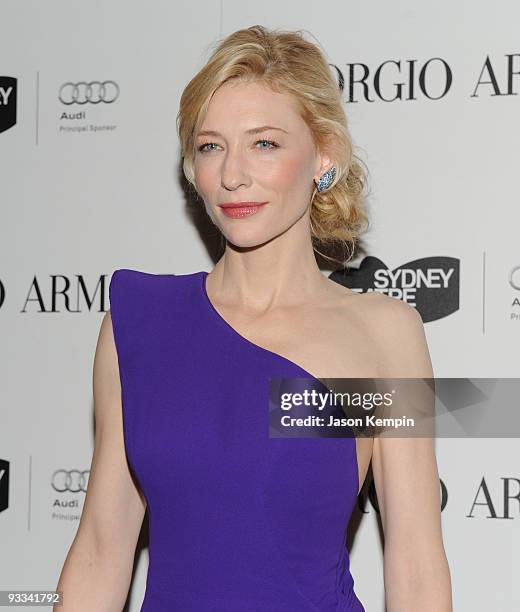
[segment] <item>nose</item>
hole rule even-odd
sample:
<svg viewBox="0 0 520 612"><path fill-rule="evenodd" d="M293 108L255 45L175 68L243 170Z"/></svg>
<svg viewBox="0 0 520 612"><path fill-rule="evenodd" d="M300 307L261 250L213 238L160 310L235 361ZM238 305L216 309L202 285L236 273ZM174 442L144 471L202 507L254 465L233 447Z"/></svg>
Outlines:
<svg viewBox="0 0 520 612"><path fill-rule="evenodd" d="M239 151L235 150L235 151L228 150L223 162L221 172L221 184L224 189L229 190L235 190L239 187L249 185L249 176Z"/></svg>

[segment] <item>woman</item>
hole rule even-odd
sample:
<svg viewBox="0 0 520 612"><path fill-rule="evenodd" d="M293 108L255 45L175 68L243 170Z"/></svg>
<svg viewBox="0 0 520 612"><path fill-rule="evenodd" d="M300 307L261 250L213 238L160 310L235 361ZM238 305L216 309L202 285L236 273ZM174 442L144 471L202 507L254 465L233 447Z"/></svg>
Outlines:
<svg viewBox="0 0 520 612"><path fill-rule="evenodd" d="M268 378L275 377L332 378L433 376L420 315L406 303L375 293L360 295L322 276L315 259L316 245L343 244L351 248L367 221L362 204L363 172L355 160L339 91L322 52L298 32L275 32L256 25L227 36L182 94L178 118L184 172L211 219L225 237L225 252L212 271L178 275L116 270L110 282L110 309L101 326L94 366L96 441L88 489L79 529L65 563L58 586L65 593L63 610L120 610L129 589L136 543L146 507L150 516L150 559L143 610L302 611L365 610L355 593L343 535L371 461L385 537L384 564L386 604L388 611L451 611L450 575L441 537L438 473L431 438L271 439L267 433Z"/></svg>

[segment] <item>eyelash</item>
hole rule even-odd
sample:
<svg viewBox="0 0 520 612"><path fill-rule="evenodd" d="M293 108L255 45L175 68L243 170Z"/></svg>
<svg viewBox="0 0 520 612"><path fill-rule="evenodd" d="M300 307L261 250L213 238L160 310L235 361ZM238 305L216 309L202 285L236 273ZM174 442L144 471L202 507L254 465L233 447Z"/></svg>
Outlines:
<svg viewBox="0 0 520 612"><path fill-rule="evenodd" d="M256 140L255 145L261 142L263 143L267 143L271 145L271 147L265 147L267 148L261 147L267 150L271 150L279 147L279 145L274 141L266 139ZM203 148L209 145L217 144L209 142L203 144L198 147L198 151L201 153L205 153L215 149L211 149L209 150Z"/></svg>

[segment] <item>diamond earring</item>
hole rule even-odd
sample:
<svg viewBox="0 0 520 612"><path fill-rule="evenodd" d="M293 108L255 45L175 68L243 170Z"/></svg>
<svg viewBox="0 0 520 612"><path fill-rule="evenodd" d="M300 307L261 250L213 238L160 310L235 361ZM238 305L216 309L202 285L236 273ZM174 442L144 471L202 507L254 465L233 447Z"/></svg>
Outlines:
<svg viewBox="0 0 520 612"><path fill-rule="evenodd" d="M324 191L329 188L332 184L336 175L336 167L333 165L330 169L323 174L322 175L319 180L316 184L317 191L320 192Z"/></svg>

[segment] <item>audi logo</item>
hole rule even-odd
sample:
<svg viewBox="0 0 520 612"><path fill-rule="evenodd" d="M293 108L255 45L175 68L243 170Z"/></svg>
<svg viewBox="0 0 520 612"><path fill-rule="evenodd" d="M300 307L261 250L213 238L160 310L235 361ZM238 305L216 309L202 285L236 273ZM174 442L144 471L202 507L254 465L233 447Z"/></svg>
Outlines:
<svg viewBox="0 0 520 612"><path fill-rule="evenodd" d="M59 91L59 100L66 105L78 104L82 105L87 103L96 104L103 102L109 104L114 102L119 97L119 87L115 81L107 81L101 82L97 81L93 81L89 83L82 81L77 83L68 82L63 84Z"/></svg>
<svg viewBox="0 0 520 612"><path fill-rule="evenodd" d="M512 287L517 290L520 290L520 265L518 265L513 268L510 273L509 278L509 282L511 286ZM516 279L515 277L516 274Z"/></svg>
<svg viewBox="0 0 520 612"><path fill-rule="evenodd" d="M88 475L91 470L78 471L80 470L65 470L61 469L54 472L51 483L54 490L61 493L64 492L76 493L81 492L86 492L88 481Z"/></svg>

